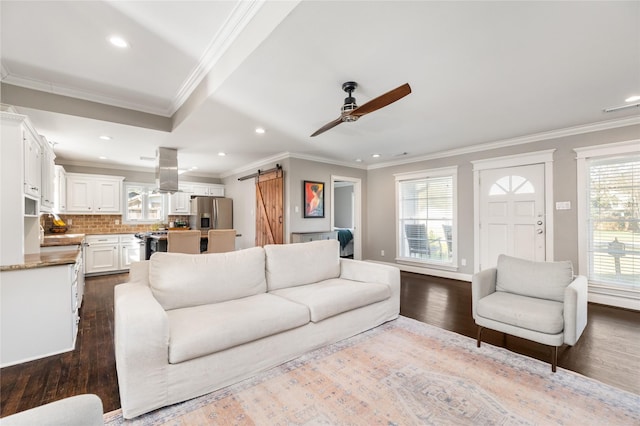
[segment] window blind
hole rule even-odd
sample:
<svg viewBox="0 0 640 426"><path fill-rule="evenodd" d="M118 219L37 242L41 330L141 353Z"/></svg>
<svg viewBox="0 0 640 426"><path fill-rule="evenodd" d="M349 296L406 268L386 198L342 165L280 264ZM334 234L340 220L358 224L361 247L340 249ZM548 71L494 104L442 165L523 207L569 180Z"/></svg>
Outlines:
<svg viewBox="0 0 640 426"><path fill-rule="evenodd" d="M639 219L640 199L640 155L622 157L593 159L588 162L588 215L589 245L588 249L589 261L589 280L598 283L640 290L640 223Z"/></svg>

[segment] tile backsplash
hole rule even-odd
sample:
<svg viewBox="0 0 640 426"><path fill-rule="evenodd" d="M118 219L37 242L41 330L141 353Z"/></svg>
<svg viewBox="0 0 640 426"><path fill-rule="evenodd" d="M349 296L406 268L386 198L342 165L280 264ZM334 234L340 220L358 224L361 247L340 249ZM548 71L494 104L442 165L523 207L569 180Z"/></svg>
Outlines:
<svg viewBox="0 0 640 426"><path fill-rule="evenodd" d="M95 234L132 233L143 232L152 230L155 226L151 224L136 225L122 224L122 215L71 215L59 214L60 218L66 223L68 229L66 233L73 234ZM53 216L49 214L43 214L40 218L40 222L44 229L46 234L50 234L53 223ZM170 215L167 222L176 221L184 221L188 222L190 216L184 216ZM69 218L73 224L69 226Z"/></svg>

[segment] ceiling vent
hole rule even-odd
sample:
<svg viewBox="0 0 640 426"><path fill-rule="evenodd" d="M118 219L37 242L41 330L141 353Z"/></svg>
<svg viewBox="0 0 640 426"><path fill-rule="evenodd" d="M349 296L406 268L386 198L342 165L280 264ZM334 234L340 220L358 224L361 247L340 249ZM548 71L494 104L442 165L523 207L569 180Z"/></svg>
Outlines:
<svg viewBox="0 0 640 426"><path fill-rule="evenodd" d="M178 172L177 149L169 148L159 147L156 154L156 179L157 191L161 193L173 193L179 191L178 184Z"/></svg>

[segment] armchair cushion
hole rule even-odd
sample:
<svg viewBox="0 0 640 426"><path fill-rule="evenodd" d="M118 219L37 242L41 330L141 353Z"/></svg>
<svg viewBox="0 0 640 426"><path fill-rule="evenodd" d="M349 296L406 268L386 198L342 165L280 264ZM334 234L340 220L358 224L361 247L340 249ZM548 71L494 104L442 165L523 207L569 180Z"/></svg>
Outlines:
<svg viewBox="0 0 640 426"><path fill-rule="evenodd" d="M572 262L568 261L550 262L536 262L503 255L499 255L497 263L496 289L499 291L517 294L526 296L563 302L565 289L573 280Z"/></svg>
<svg viewBox="0 0 640 426"><path fill-rule="evenodd" d="M496 292L479 300L477 308L478 314L482 317L521 328L548 334L557 334L562 332L564 327L563 308L563 303L554 301L528 297L523 297L515 294L504 292Z"/></svg>

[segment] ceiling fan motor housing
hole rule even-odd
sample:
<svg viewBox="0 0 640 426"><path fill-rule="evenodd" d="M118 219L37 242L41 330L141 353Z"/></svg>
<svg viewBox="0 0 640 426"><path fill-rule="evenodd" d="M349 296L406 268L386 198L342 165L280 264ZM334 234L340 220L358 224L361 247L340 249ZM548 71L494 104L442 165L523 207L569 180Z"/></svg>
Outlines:
<svg viewBox="0 0 640 426"><path fill-rule="evenodd" d="M343 83L342 88L349 96L345 98L344 103L341 109L342 119L343 122L352 122L356 121L359 117L349 115L349 113L357 108L356 99L350 95L357 87L357 83L352 81Z"/></svg>

